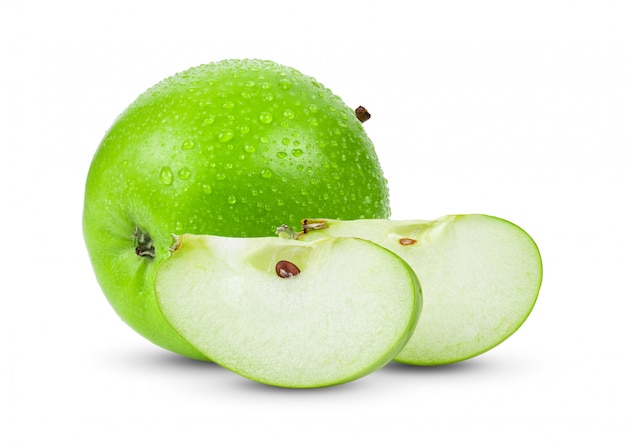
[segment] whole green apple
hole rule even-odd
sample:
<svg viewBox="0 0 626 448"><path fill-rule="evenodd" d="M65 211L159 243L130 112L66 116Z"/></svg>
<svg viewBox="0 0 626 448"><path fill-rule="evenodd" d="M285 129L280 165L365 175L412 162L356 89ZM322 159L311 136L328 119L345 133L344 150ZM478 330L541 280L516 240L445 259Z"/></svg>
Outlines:
<svg viewBox="0 0 626 448"><path fill-rule="evenodd" d="M324 216L335 219L386 218L390 215L387 185L372 144L352 110L324 86L294 69L268 61L254 60L227 60L192 68L162 81L141 95L116 120L103 139L94 157L87 177L83 218L84 237L97 279L110 303L123 320L139 333L159 346L189 357L205 359L167 323L157 305L154 292L154 273L159 263L168 257L172 234L186 233L244 237L269 236L279 224L297 225L303 216Z"/></svg>

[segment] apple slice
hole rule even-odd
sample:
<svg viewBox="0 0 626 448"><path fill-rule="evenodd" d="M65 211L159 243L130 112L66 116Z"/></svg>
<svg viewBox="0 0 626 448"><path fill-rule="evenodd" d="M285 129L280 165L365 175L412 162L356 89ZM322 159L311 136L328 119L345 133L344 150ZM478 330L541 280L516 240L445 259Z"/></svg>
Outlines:
<svg viewBox="0 0 626 448"><path fill-rule="evenodd" d="M247 378L270 385L298 388L329 386L357 379L379 368L394 358L411 336L421 309L421 289L414 272L401 258L374 243L352 238L324 238L311 243L273 237L235 238L186 234L179 238L171 257L159 266L155 280L156 296L164 316L183 338L213 361Z"/></svg>
<svg viewBox="0 0 626 448"><path fill-rule="evenodd" d="M494 347L509 337L520 327L534 307L542 280L542 262L537 246L528 234L516 225L499 218L483 215L450 215L434 221L357 220L353 221L305 220L302 233L295 236L302 240L314 240L321 237L342 237L349 236L367 239L391 250L402 257L414 270L421 282L424 296L424 308L418 325L411 339L394 360L404 363L419 365L435 365L456 362L476 356Z"/></svg>

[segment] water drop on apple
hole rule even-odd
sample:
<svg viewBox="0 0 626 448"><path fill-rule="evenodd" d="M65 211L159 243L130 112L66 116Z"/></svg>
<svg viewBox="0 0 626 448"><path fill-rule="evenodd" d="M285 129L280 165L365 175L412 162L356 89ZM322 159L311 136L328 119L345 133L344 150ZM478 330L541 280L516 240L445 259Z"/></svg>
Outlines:
<svg viewBox="0 0 626 448"><path fill-rule="evenodd" d="M224 130L218 134L218 139L221 143L225 143L228 142L233 139L235 134L232 130Z"/></svg>
<svg viewBox="0 0 626 448"><path fill-rule="evenodd" d="M191 172L188 168L184 167L185 168L181 168L178 172L178 177L182 180L188 180L191 176Z"/></svg>
<svg viewBox="0 0 626 448"><path fill-rule="evenodd" d="M168 186L172 184L173 182L173 174L172 170L169 166L165 166L161 168L159 176L160 178L160 182L164 185Z"/></svg>
<svg viewBox="0 0 626 448"><path fill-rule="evenodd" d="M287 79L281 79L279 82L279 87L284 90L288 90L292 87L292 83Z"/></svg>
<svg viewBox="0 0 626 448"><path fill-rule="evenodd" d="M268 124L272 122L273 120L273 115L269 112L262 112L259 116L259 120L261 123Z"/></svg>
<svg viewBox="0 0 626 448"><path fill-rule="evenodd" d="M189 150L194 148L195 147L195 143L194 140L190 139L187 139L182 143L181 148L184 150Z"/></svg>

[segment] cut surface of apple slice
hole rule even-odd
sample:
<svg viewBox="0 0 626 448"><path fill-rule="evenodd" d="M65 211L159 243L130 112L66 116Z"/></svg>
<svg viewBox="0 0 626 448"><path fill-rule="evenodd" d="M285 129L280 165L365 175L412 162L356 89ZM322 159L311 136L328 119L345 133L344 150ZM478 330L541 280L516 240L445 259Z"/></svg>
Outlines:
<svg viewBox="0 0 626 448"><path fill-rule="evenodd" d="M301 388L328 386L353 380L368 374L392 360L411 336L421 309L421 291L419 282L409 265L390 251L368 241L351 238L324 238L311 243L274 237L262 238L232 238L212 236L182 235L174 252L158 269L155 281L157 300L166 319L191 344L213 361L247 378L274 386Z"/></svg>
<svg viewBox="0 0 626 448"><path fill-rule="evenodd" d="M400 362L418 365L431 365L446 364L471 358L496 346L515 332L526 319L536 302L542 279L542 263L538 248L529 235L519 227L502 219L485 215L450 215L434 221L418 221L370 220L338 221L317 219L303 221L305 231L298 239L308 241L330 236L339 237L351 236L367 239L391 250L408 262L419 278L423 289L423 311L418 325L411 339L395 359Z"/></svg>

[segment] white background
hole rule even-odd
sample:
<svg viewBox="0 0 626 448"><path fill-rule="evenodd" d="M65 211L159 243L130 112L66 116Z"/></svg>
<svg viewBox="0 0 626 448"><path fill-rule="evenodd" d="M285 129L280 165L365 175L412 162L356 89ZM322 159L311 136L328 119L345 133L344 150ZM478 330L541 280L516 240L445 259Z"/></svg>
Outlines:
<svg viewBox="0 0 626 448"><path fill-rule="evenodd" d="M2 356L0 375L0 446L7 447L144 447L216 445L329 446L386 445L431 446L626 446L624 292L626 265L625 211L626 133L626 14L618 1L433 2L327 1L291 2L178 2L6 2L0 7L1 217L2 247L0 333ZM544 259L544 283L536 307L524 326L505 343L478 358L448 367L422 368L392 364L365 378L346 385L318 390L285 390L258 385L212 365L182 359L149 344L123 324L112 311L94 279L81 235L82 188L93 152L112 121L141 92L168 75L202 63L235 57L267 58L297 68L321 81L352 106L365 105L374 116L365 126L375 144L391 190L393 217L432 219L451 213L486 213L509 219L526 229L538 243Z"/></svg>

